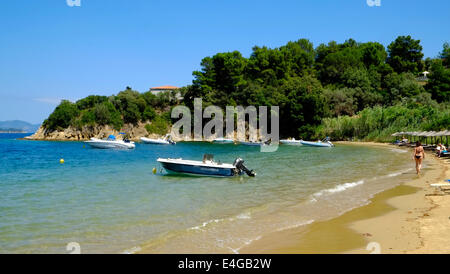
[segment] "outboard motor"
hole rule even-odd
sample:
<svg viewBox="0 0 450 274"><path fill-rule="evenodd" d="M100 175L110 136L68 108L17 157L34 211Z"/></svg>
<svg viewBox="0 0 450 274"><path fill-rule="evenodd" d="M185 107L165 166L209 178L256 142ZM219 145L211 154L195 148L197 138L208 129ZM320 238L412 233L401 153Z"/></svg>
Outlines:
<svg viewBox="0 0 450 274"><path fill-rule="evenodd" d="M248 176L252 177L256 176L256 173L252 170L250 170L243 164L244 162L245 161L240 158L236 158L233 164L235 166L239 173L245 172Z"/></svg>

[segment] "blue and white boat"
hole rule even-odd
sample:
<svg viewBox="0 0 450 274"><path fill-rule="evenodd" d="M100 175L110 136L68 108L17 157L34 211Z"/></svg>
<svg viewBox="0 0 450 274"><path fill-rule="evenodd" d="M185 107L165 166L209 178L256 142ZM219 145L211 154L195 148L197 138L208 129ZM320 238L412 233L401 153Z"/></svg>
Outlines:
<svg viewBox="0 0 450 274"><path fill-rule="evenodd" d="M286 145L292 145L301 146L302 144L301 142L304 140L297 140L294 138L292 139L284 139L280 140L280 143Z"/></svg>
<svg viewBox="0 0 450 274"><path fill-rule="evenodd" d="M326 138L322 141L320 141L320 140L316 142L306 141L301 140L300 142L302 145L316 147L334 147L334 143L333 145L329 140L329 138Z"/></svg>
<svg viewBox="0 0 450 274"><path fill-rule="evenodd" d="M204 154L203 161L185 160L181 158L176 159L166 158L158 158L157 160L164 168L168 173L175 174L183 174L195 176L203 176L226 177L230 177L244 174L245 173L252 177L256 175L255 171L247 169L243 164L245 162L239 158L236 159L233 164L223 163L218 163L213 160L213 156L209 154Z"/></svg>
<svg viewBox="0 0 450 274"><path fill-rule="evenodd" d="M127 139L121 140L117 140L115 136L114 135L110 135L107 139L103 140L102 139L92 138L88 141L84 141L93 148L106 149L134 149L135 147L135 143Z"/></svg>
<svg viewBox="0 0 450 274"><path fill-rule="evenodd" d="M167 145L175 145L176 143L176 142L172 140L170 134L167 134L164 138L154 139L143 137L140 138L141 141L146 144L150 144Z"/></svg>

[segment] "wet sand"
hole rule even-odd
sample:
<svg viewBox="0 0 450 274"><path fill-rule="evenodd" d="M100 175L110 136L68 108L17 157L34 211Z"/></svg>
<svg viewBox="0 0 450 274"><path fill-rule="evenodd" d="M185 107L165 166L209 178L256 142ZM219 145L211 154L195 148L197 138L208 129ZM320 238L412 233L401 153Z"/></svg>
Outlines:
<svg viewBox="0 0 450 274"><path fill-rule="evenodd" d="M449 160L441 160L428 153L426 159L426 168L424 168L421 177L411 173L411 180L399 186L380 193L374 196L368 205L354 209L334 219L314 223L306 227L292 229L269 234L241 249L239 253L360 253L367 254L372 252L387 253L450 253L450 195L441 196L442 193L429 185L433 183L442 183L444 179L450 179ZM350 143L356 145L363 145L394 147L390 145L375 143Z"/></svg>

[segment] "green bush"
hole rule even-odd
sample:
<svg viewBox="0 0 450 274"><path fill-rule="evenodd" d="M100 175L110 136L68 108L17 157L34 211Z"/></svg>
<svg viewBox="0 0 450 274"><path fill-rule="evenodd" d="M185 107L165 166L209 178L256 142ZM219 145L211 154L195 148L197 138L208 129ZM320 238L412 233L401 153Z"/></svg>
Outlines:
<svg viewBox="0 0 450 274"><path fill-rule="evenodd" d="M448 129L450 126L450 108L443 105L435 107L417 104L400 104L389 107L384 107L378 106L371 108L367 108L352 117L348 116L341 116L334 118L328 118L324 119L321 126L316 133L318 136L329 136L335 140L344 140L354 138L373 141L389 141L392 139L391 135L396 132L405 131L421 131L432 130L436 131Z"/></svg>
<svg viewBox="0 0 450 274"><path fill-rule="evenodd" d="M43 123L44 127L53 130L60 129L64 129L70 126L72 121L77 118L80 112L76 105L67 100L63 100L55 109L53 112Z"/></svg>
<svg viewBox="0 0 450 274"><path fill-rule="evenodd" d="M161 116L156 116L151 123L152 124L147 124L145 127L148 133L151 134L156 134L163 135L167 133L169 129L170 123L165 119Z"/></svg>

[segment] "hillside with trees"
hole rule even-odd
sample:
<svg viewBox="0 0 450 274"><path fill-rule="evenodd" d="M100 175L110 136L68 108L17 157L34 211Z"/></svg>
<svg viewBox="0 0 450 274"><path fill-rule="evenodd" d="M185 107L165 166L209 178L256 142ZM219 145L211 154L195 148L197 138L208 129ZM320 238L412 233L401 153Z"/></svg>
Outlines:
<svg viewBox="0 0 450 274"><path fill-rule="evenodd" d="M280 106L280 136L309 139L330 136L335 139L354 138L372 140L385 140L392 132L404 130L437 130L450 128L450 91L449 44L445 43L442 50L434 59L428 58L424 60L420 41L408 36L400 36L386 47L376 41L363 43L350 39L343 43L331 42L315 47L308 39L301 39L276 48L269 48L265 46L255 46L250 56L245 57L238 51L220 53L201 59L201 70L193 72L192 84L181 89L184 99L180 102L171 94L154 95L150 92L140 93L129 88L113 96L90 96L74 103L63 101L42 125L49 130L61 130L69 126L80 127L87 125L110 125L118 130L126 123L149 122L148 130L162 132L170 123L170 108L179 103L192 108L194 98L202 98L204 107L212 104L224 108L228 105ZM416 79L425 70L430 72L427 83L421 82Z"/></svg>

